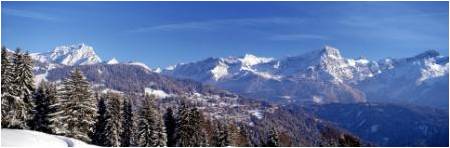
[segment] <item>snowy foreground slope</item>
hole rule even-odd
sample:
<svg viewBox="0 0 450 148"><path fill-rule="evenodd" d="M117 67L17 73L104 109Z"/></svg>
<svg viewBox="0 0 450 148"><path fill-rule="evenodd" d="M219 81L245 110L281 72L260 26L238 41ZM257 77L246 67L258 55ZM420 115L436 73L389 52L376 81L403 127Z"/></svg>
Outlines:
<svg viewBox="0 0 450 148"><path fill-rule="evenodd" d="M36 131L27 130L13 129L2 129L1 132L1 146L4 147L31 147L29 146L38 147L94 147L94 145L90 145L83 142L79 140L62 136L53 135L40 132Z"/></svg>

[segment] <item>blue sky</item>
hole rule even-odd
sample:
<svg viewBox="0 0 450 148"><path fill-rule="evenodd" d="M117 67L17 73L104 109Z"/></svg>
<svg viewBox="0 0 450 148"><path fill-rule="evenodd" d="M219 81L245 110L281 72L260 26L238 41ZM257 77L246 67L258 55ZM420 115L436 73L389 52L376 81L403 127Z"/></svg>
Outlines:
<svg viewBox="0 0 450 148"><path fill-rule="evenodd" d="M345 57L356 57L363 56L374 60L386 57L405 57L414 55L428 49L435 49L448 56L449 37L448 2L6 2L2 1L1 26L1 43L9 48L20 47L35 52L49 51L59 45L83 43L93 46L99 56L105 61L115 56L119 61L141 61L152 67L164 67L173 64L200 60L209 57L239 56L247 53L278 58L297 55L328 45L339 48Z"/></svg>

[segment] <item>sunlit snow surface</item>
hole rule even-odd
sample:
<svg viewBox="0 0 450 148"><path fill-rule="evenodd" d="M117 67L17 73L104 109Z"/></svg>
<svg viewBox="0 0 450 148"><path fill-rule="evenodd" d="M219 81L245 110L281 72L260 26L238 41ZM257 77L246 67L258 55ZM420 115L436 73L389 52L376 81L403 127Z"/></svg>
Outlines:
<svg viewBox="0 0 450 148"><path fill-rule="evenodd" d="M225 76L228 75L228 70L229 66L222 62L219 62L219 65L218 65L214 68L211 70L211 72L214 78L215 81L216 79L216 81Z"/></svg>
<svg viewBox="0 0 450 148"><path fill-rule="evenodd" d="M263 117L263 115L260 110L250 110L249 112L254 116L259 119L262 119Z"/></svg>
<svg viewBox="0 0 450 148"><path fill-rule="evenodd" d="M35 75L34 80L35 85L37 86L40 82L44 80L47 81L46 76L47 78L48 72L47 70L46 72L41 74Z"/></svg>
<svg viewBox="0 0 450 148"><path fill-rule="evenodd" d="M111 64L119 64L118 60L115 58L110 59L107 63L107 64L113 65Z"/></svg>
<svg viewBox="0 0 450 148"><path fill-rule="evenodd" d="M146 94L153 95L158 98L164 98L168 97L173 96L173 94L169 94L162 90L158 90L150 88L145 88L144 90Z"/></svg>
<svg viewBox="0 0 450 148"><path fill-rule="evenodd" d="M13 129L2 129L1 132L1 146L4 147L96 147L93 145L86 144L86 143L76 139L60 136L48 134L36 131L27 130Z"/></svg>
<svg viewBox="0 0 450 148"><path fill-rule="evenodd" d="M127 64L140 66L150 71L152 71L151 68L149 68L146 64L139 62L131 62Z"/></svg>

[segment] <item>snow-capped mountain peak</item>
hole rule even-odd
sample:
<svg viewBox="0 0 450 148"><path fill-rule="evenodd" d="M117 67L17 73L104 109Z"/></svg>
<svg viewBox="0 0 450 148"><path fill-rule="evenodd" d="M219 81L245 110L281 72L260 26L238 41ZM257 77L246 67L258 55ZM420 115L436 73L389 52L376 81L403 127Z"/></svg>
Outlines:
<svg viewBox="0 0 450 148"><path fill-rule="evenodd" d="M424 60L424 65L422 69L421 70L421 75L419 79L417 80L417 84L421 84L424 81L430 79L447 75L448 75L449 68L448 70L449 63L444 64L440 64L436 63L436 59L431 58L429 59Z"/></svg>
<svg viewBox="0 0 450 148"><path fill-rule="evenodd" d="M335 58L342 58L341 54L340 53L339 49L326 45L321 51L321 54L327 56Z"/></svg>
<svg viewBox="0 0 450 148"><path fill-rule="evenodd" d="M314 50L298 56L290 57L282 60L280 72L283 75L296 75L305 78L321 79L334 80L337 82L341 82L344 80L351 79L353 78L352 73L346 60L341 56L340 51L336 48L329 46L325 46L318 50ZM354 62L353 60L349 62Z"/></svg>
<svg viewBox="0 0 450 148"><path fill-rule="evenodd" d="M258 64L265 63L269 62L273 60L273 58L259 57L256 56L251 54L245 54L245 56L243 58L239 59L243 65L248 66L252 66Z"/></svg>
<svg viewBox="0 0 450 148"><path fill-rule="evenodd" d="M289 61L290 63L294 62L295 63L316 64L320 64L322 62L339 60L343 60L343 58L340 53L339 49L329 46L324 46L324 47L318 50L313 50L304 54L297 56L288 57L285 61Z"/></svg>
<svg viewBox="0 0 450 148"><path fill-rule="evenodd" d="M97 56L94 50L91 46L81 43L82 44L67 45L59 46L55 48L50 52L46 53L43 53L31 54L33 59L46 63L53 63L71 66L74 65L81 65L96 64L102 62L101 57Z"/></svg>
<svg viewBox="0 0 450 148"><path fill-rule="evenodd" d="M107 63L108 64L118 64L119 63L117 59L115 58L110 59Z"/></svg>
<svg viewBox="0 0 450 148"><path fill-rule="evenodd" d="M97 56L93 48L93 47L87 45L83 43L82 44L66 46L59 46L54 49L51 53L49 58L53 61L55 61L64 65L80 65L93 64L100 63L101 59Z"/></svg>

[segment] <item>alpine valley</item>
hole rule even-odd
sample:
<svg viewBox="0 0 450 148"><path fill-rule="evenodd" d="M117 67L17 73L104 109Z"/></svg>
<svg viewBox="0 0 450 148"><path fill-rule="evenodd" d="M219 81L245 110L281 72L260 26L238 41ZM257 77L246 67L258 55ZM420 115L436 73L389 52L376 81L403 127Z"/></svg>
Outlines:
<svg viewBox="0 0 450 148"><path fill-rule="evenodd" d="M101 93L113 92L132 98L134 109L139 108L143 101L139 96L150 94L156 96L159 110L164 111L168 108L178 108L183 100L187 100L189 104L197 107L207 119L236 124L249 130L250 140L253 145L258 145L267 134L267 129L275 124L280 132L280 142L282 146L356 146L348 143L369 146L448 146L448 115L449 85L448 81L449 57L440 55L436 50L427 50L414 56L396 59L390 58L371 60L363 58L355 59L342 57L338 48L327 46L295 56L278 59L247 54L240 57L209 58L191 63L178 64L164 68L154 68L140 62L122 62L115 59L104 61L95 52L93 47L84 44L59 46L46 53L31 53L34 65L35 85L44 80L60 84L73 69L79 69L86 77L95 91Z"/></svg>

